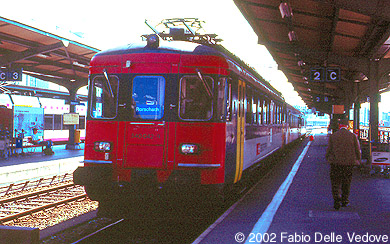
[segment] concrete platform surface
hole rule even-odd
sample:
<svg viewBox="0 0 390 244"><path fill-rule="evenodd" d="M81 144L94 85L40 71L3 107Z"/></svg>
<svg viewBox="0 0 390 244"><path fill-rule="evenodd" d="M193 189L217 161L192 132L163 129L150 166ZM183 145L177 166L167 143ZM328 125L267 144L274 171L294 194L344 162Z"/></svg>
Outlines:
<svg viewBox="0 0 390 244"><path fill-rule="evenodd" d="M58 175L73 171L78 167L83 159L84 152L82 143L79 150L66 150L64 145L53 146L54 155L46 156L42 152L26 153L22 156L13 156L6 159L0 159L0 186L3 185L28 180L36 179L44 177L48 177L54 175Z"/></svg>

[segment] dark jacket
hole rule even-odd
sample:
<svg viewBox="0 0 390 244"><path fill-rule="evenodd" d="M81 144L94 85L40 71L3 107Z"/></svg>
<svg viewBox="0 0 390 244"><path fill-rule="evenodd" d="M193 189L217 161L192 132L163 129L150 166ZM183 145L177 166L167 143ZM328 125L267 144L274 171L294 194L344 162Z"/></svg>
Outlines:
<svg viewBox="0 0 390 244"><path fill-rule="evenodd" d="M333 133L329 138L328 149L327 147L326 157L327 161L331 164L348 165L360 165L361 154L360 145L356 135L344 128L343 128Z"/></svg>

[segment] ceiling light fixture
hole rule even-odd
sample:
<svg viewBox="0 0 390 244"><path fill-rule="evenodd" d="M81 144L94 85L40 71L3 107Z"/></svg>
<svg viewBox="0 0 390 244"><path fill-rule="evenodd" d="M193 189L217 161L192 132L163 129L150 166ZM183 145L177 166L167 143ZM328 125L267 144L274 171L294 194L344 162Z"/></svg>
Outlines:
<svg viewBox="0 0 390 244"><path fill-rule="evenodd" d="M293 42L298 40L296 33L293 31L289 31L288 35L290 42Z"/></svg>
<svg viewBox="0 0 390 244"><path fill-rule="evenodd" d="M279 8L282 18L291 18L293 15L292 11L288 4L289 3L283 2L279 5Z"/></svg>

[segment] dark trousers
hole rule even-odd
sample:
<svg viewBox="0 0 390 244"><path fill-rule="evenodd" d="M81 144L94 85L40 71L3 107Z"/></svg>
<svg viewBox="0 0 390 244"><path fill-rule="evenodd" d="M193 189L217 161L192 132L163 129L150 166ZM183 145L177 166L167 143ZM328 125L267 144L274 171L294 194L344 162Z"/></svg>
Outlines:
<svg viewBox="0 0 390 244"><path fill-rule="evenodd" d="M352 177L353 165L343 165L331 164L330 171L330 176L332 188L332 192L333 198L335 202L346 201L348 201L349 196Z"/></svg>

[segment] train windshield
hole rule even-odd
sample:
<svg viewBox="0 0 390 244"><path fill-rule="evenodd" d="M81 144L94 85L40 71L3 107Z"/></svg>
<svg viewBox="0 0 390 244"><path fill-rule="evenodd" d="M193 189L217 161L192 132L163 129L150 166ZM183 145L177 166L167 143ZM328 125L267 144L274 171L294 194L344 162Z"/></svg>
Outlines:
<svg viewBox="0 0 390 244"><path fill-rule="evenodd" d="M107 78L104 76L96 76L93 80L92 84L91 103L91 117L96 118L102 119L107 118L111 119L116 117L117 113L117 105L118 85L119 81L118 77L114 76L107 76Z"/></svg>
<svg viewBox="0 0 390 244"><path fill-rule="evenodd" d="M212 95L213 87L213 78L206 76L201 79L197 76L182 76L180 84L180 103L179 108L180 112L179 115L181 119L186 120L209 120L212 116L213 99Z"/></svg>
<svg viewBox="0 0 390 244"><path fill-rule="evenodd" d="M133 114L134 118L149 120L158 120L162 118L164 114L164 106L165 84L165 78L161 76L137 76L133 79L132 96L133 110Z"/></svg>

